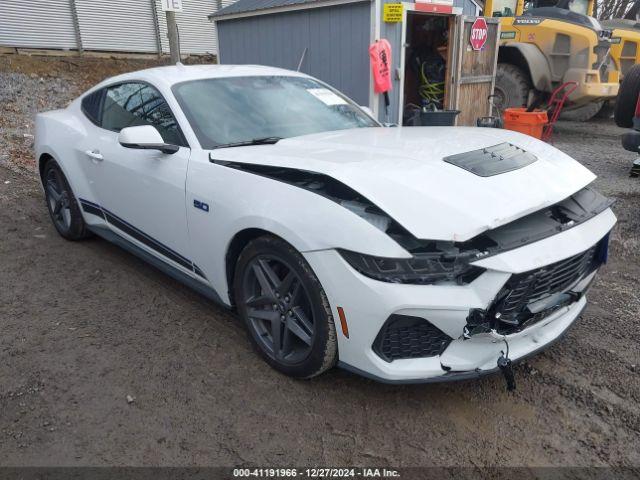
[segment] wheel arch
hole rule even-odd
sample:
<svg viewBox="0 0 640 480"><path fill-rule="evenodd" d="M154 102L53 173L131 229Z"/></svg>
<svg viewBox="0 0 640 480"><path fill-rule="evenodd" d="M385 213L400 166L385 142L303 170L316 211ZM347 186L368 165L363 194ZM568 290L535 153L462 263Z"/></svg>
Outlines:
<svg viewBox="0 0 640 480"><path fill-rule="evenodd" d="M225 254L225 276L227 283L228 294L230 305L235 308L235 303L233 293L233 286L236 264L242 252L251 241L262 236L268 235L276 237L286 242L282 237L270 231L259 228L246 228L237 232L231 239L227 247Z"/></svg>
<svg viewBox="0 0 640 480"><path fill-rule="evenodd" d="M49 149L40 152L37 156L37 165L39 177L42 181L43 178L44 170L46 166L49 161L55 161L64 174L67 181L70 185L73 191L75 191L73 183L73 178L69 174L67 166L61 161L59 156L55 154Z"/></svg>
<svg viewBox="0 0 640 480"><path fill-rule="evenodd" d="M551 92L551 71L547 60L543 53L535 45L522 43L515 43L499 47L499 51L498 62L511 64L521 69L528 75L532 85L537 90L547 92Z"/></svg>
<svg viewBox="0 0 640 480"><path fill-rule="evenodd" d="M38 158L38 170L40 178L42 179L44 172L45 167L47 163L51 160L55 160L54 156L47 152L43 152L45 153L40 154Z"/></svg>
<svg viewBox="0 0 640 480"><path fill-rule="evenodd" d="M315 235L316 230L301 232L296 230L291 223L287 223L288 217L275 218L265 211L264 215L254 214L239 218L227 229L229 241L219 249L220 255L216 263L224 269L224 275L220 275L215 282L215 287L218 292L227 292L229 300L229 305L233 306L232 289L235 267L239 256L248 243L261 236L268 235L280 239L302 254L309 251L331 249L339 247L367 253L373 255L393 257L405 257L409 255L398 243L386 234L342 207L338 207L340 216L333 218L332 223L337 225L344 224L345 216L357 226L351 229L342 229L350 232L352 242L345 242L330 233L323 232L322 236ZM360 243L370 248L359 248L355 245ZM330 206L336 205L331 201Z"/></svg>

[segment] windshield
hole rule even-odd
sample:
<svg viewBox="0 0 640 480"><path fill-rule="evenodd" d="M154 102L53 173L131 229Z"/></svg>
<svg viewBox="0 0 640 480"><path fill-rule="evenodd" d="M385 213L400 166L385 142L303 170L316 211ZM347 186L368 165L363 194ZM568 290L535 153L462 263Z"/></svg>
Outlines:
<svg viewBox="0 0 640 480"><path fill-rule="evenodd" d="M211 149L229 144L253 141L257 139L278 139L328 131L379 126L376 122L350 101L336 91L311 78L280 76L256 76L252 77L232 77L198 80L181 83L174 86L173 91L203 148Z"/></svg>
<svg viewBox="0 0 640 480"><path fill-rule="evenodd" d="M493 2L493 12L490 12L489 16L498 17L512 17L516 15L517 1L515 0L497 0Z"/></svg>
<svg viewBox="0 0 640 480"><path fill-rule="evenodd" d="M551 7L556 7L562 9L571 11L582 15L589 16L590 2L593 0L525 0L525 12L534 8Z"/></svg>

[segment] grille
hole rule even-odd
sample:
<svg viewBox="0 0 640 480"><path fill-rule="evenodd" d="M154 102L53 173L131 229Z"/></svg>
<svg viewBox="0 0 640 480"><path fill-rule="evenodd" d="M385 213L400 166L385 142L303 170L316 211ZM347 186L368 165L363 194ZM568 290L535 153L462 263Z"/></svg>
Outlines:
<svg viewBox="0 0 640 480"><path fill-rule="evenodd" d="M440 355L453 339L423 318L399 315L392 315L385 323L374 341L373 350L384 360L391 362L398 359L404 359L430 357Z"/></svg>
<svg viewBox="0 0 640 480"><path fill-rule="evenodd" d="M527 305L555 294L564 292L593 270L596 258L597 245L586 251L564 260L535 270L512 276L499 298L495 311L500 314L499 318L501 322L516 325L530 319L531 315L527 314Z"/></svg>

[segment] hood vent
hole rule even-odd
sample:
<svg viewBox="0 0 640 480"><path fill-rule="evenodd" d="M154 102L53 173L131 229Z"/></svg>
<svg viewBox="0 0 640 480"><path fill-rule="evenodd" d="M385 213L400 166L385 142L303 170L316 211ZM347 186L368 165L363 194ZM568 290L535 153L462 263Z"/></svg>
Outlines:
<svg viewBox="0 0 640 480"><path fill-rule="evenodd" d="M481 177L488 177L504 173L522 168L536 161L536 156L510 143L502 143L497 145L459 154L444 157L444 161L461 168Z"/></svg>

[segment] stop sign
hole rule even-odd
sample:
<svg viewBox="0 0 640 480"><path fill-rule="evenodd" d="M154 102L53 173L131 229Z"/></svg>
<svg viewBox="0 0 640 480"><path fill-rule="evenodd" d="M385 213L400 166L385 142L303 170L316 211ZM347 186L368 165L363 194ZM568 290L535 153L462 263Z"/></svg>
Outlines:
<svg viewBox="0 0 640 480"><path fill-rule="evenodd" d="M473 49L477 51L481 50L484 46L487 40L488 34L488 29L486 21L483 17L478 17L474 22L471 28L470 39L470 43Z"/></svg>

